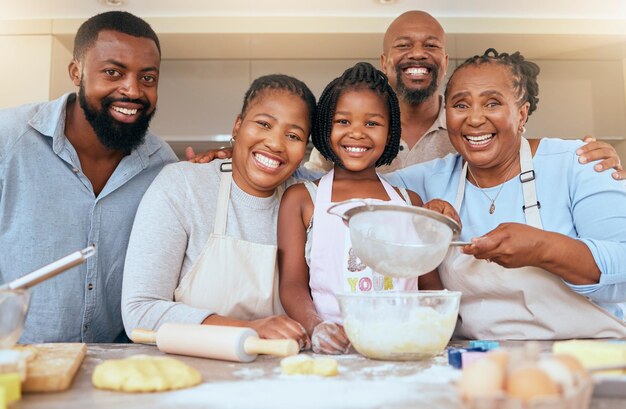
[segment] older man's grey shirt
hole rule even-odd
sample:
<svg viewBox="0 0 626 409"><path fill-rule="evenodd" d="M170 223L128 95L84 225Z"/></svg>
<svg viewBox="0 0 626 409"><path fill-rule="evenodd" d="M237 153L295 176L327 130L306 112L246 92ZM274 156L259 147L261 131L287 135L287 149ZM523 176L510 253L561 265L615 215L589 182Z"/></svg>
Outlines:
<svg viewBox="0 0 626 409"><path fill-rule="evenodd" d="M77 153L64 134L67 102L75 99L75 94L68 94L58 99L45 103L28 105L0 111L0 283L8 282L76 250L95 244L97 253L85 263L33 288L29 310L21 342L81 341L86 342L113 342L123 331L120 309L120 300L123 268L128 241L137 207L146 189L165 164L175 162L176 156L166 143L151 133L147 133L145 142L122 159L100 194L96 198L89 179L83 174Z"/></svg>

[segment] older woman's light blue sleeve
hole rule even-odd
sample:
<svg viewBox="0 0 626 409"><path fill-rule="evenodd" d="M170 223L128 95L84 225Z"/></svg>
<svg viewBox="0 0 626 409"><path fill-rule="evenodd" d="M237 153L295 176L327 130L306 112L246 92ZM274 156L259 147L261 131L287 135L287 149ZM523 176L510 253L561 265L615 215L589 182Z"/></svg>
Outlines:
<svg viewBox="0 0 626 409"><path fill-rule="evenodd" d="M574 291L587 297L599 304L626 302L626 187L623 181L617 181L611 178L610 172L597 173L593 169L593 164L580 165L574 156L572 167L570 186L571 209L574 225L579 239L588 246L601 273L599 283L592 285L576 285L568 284Z"/></svg>
<svg viewBox="0 0 626 409"><path fill-rule="evenodd" d="M301 165L296 170L292 176L299 181L314 181L320 179L326 172L310 170Z"/></svg>
<svg viewBox="0 0 626 409"><path fill-rule="evenodd" d="M424 174L427 172L428 164L417 164L385 174L381 174L381 177L393 186L407 189L416 193L423 199L425 198L424 179Z"/></svg>

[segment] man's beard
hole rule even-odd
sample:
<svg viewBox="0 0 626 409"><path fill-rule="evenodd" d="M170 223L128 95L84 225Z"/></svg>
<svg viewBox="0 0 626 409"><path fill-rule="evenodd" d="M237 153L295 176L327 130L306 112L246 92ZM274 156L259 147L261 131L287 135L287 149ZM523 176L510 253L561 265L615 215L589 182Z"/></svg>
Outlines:
<svg viewBox="0 0 626 409"><path fill-rule="evenodd" d="M102 106L100 110L92 109L88 103L85 96L85 91L81 79L78 98L86 118L92 127L98 139L103 145L111 150L129 152L143 143L150 122L156 111L146 114L150 107L150 103L146 101L138 99L121 98L117 99L109 97L104 98L101 103ZM134 123L123 123L114 119L108 112L111 104L115 102L128 102L142 105L139 117Z"/></svg>
<svg viewBox="0 0 626 409"><path fill-rule="evenodd" d="M396 88L396 92L399 98L407 103L411 106L419 105L433 95L437 91L439 83L437 82L439 69L437 65L423 64L423 66L429 68L431 77L431 81L427 88L421 89L409 89L403 81L403 69L407 67L399 64L396 68L396 75L397 81Z"/></svg>

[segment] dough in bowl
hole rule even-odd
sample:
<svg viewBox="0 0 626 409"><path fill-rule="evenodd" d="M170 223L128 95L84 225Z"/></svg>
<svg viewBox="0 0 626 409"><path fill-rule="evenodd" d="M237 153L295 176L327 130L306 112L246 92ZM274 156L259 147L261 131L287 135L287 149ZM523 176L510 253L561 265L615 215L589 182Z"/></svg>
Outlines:
<svg viewBox="0 0 626 409"><path fill-rule="evenodd" d="M136 355L125 359L108 360L98 365L93 372L92 383L96 388L130 392L154 392L185 388L197 385L201 382L201 376L198 371L174 358L159 356Z"/></svg>

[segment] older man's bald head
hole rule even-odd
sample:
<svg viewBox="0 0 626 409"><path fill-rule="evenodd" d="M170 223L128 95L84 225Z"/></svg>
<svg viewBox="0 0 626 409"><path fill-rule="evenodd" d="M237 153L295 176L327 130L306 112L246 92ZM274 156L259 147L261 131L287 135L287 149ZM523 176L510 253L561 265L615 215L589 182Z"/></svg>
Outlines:
<svg viewBox="0 0 626 409"><path fill-rule="evenodd" d="M405 32L410 31L416 33L424 33L438 37L443 43L445 48L445 31L438 21L431 15L423 11L415 10L411 11L408 11L400 15L391 23L385 33L383 44L383 53L387 53L387 51L391 45L393 39Z"/></svg>
<svg viewBox="0 0 626 409"><path fill-rule="evenodd" d="M407 105L416 106L428 101L438 104L437 89L442 82L447 70L448 58L445 49L445 32L437 20L428 13L421 11L408 11L396 18L390 25L385 34L383 44L383 52L381 56L381 67L389 79L390 83L402 101Z"/></svg>

